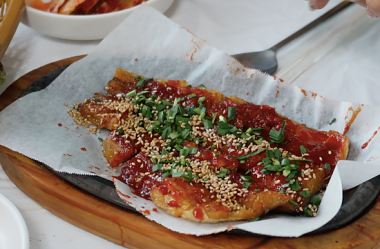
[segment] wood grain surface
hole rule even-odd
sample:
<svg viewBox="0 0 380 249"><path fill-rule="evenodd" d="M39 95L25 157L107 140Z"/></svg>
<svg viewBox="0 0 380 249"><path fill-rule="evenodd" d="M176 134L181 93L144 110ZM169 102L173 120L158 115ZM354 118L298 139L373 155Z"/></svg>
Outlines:
<svg viewBox="0 0 380 249"><path fill-rule="evenodd" d="M276 248L294 248L298 249L323 248L362 248L380 248L380 197L371 205L361 217L346 227L337 230L322 234L297 238L280 238L252 235L237 235L226 233L199 237L173 232L156 223L145 218L142 215L119 208L79 189L58 177L37 162L7 148L0 146L0 162L5 172L17 187L47 210L66 221L91 233L128 248L177 248L181 249L190 248L232 248L236 249L251 248L271 249ZM49 64L33 71L25 75L13 83L0 97L0 111L17 99L24 89L36 80L48 73L58 68L76 61L85 56L78 56Z"/></svg>

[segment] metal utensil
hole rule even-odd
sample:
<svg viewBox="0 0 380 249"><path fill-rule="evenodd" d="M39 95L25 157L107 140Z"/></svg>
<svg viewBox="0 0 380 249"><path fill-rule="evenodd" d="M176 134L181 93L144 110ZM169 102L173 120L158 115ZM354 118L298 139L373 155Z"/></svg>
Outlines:
<svg viewBox="0 0 380 249"><path fill-rule="evenodd" d="M345 9L353 3L347 2L344 1L312 22L302 28L288 37L278 43L272 47L266 50L257 52L244 53L231 55L246 67L258 69L269 74L273 74L277 69L278 65L276 52L285 45L301 36L331 17Z"/></svg>

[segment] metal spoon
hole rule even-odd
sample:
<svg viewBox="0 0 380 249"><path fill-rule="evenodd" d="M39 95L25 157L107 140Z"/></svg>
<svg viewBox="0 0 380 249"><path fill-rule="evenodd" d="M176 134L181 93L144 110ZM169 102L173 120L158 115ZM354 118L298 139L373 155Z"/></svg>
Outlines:
<svg viewBox="0 0 380 249"><path fill-rule="evenodd" d="M302 28L288 37L278 43L272 47L266 50L257 52L244 53L232 55L232 56L245 66L250 68L254 68L272 75L276 71L278 66L277 57L277 51L285 45L299 37L320 24L331 17L340 12L352 4L352 2L346 2L344 1L312 22Z"/></svg>

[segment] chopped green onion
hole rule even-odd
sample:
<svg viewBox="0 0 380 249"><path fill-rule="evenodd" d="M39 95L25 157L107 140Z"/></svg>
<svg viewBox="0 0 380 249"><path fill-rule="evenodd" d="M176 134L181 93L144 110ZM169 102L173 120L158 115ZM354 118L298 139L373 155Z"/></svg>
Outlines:
<svg viewBox="0 0 380 249"><path fill-rule="evenodd" d="M228 120L235 120L235 114L236 112L235 107L232 107L228 109Z"/></svg>
<svg viewBox="0 0 380 249"><path fill-rule="evenodd" d="M155 158L150 158L151 162L153 163L157 163L157 159Z"/></svg>
<svg viewBox="0 0 380 249"><path fill-rule="evenodd" d="M191 94L187 96L188 98L189 99L190 99L197 96L194 92L193 94Z"/></svg>
<svg viewBox="0 0 380 249"><path fill-rule="evenodd" d="M94 101L95 103L102 102L100 99L94 99Z"/></svg>
<svg viewBox="0 0 380 249"><path fill-rule="evenodd" d="M170 126L166 128L165 128L162 133L162 139L165 140L171 132L171 127Z"/></svg>
<svg viewBox="0 0 380 249"><path fill-rule="evenodd" d="M325 169L330 170L331 169L331 165L329 163L325 163L324 166Z"/></svg>
<svg viewBox="0 0 380 249"><path fill-rule="evenodd" d="M200 88L206 88L204 84L201 84L197 87Z"/></svg>
<svg viewBox="0 0 380 249"><path fill-rule="evenodd" d="M333 118L329 123L329 125L332 125L335 121L336 123L336 118Z"/></svg>
<svg viewBox="0 0 380 249"><path fill-rule="evenodd" d="M155 172L161 170L161 169L163 166L163 164L157 164L152 167L152 171Z"/></svg>
<svg viewBox="0 0 380 249"><path fill-rule="evenodd" d="M219 117L219 121L226 123L227 123L227 120L224 116L220 115Z"/></svg>
<svg viewBox="0 0 380 249"><path fill-rule="evenodd" d="M165 100L161 100L161 103L166 106L171 106L174 104L170 102Z"/></svg>
<svg viewBox="0 0 380 249"><path fill-rule="evenodd" d="M245 188L247 188L252 184L249 182L245 182L241 185Z"/></svg>
<svg viewBox="0 0 380 249"><path fill-rule="evenodd" d="M211 123L214 124L217 114L218 113L214 113L212 116L212 118Z"/></svg>
<svg viewBox="0 0 380 249"><path fill-rule="evenodd" d="M198 104L201 105L202 105L206 98L204 97L200 97L198 100Z"/></svg>
<svg viewBox="0 0 380 249"><path fill-rule="evenodd" d="M317 196L313 196L310 201L310 204L317 206L319 206L321 202L321 199Z"/></svg>
<svg viewBox="0 0 380 249"><path fill-rule="evenodd" d="M181 177L184 173L181 169L180 171L176 171L172 173L172 177Z"/></svg>
<svg viewBox="0 0 380 249"><path fill-rule="evenodd" d="M240 175L241 178L245 181L254 182L254 179L252 177L244 175Z"/></svg>
<svg viewBox="0 0 380 249"><path fill-rule="evenodd" d="M300 147L301 154L306 154L307 152L306 148L302 145Z"/></svg>
<svg viewBox="0 0 380 249"><path fill-rule="evenodd" d="M219 178L223 178L227 176L225 175L229 173L229 170L222 167L220 170L220 173L216 176Z"/></svg>
<svg viewBox="0 0 380 249"><path fill-rule="evenodd" d="M173 147L178 151L180 151L183 147L181 145L177 144Z"/></svg>
<svg viewBox="0 0 380 249"><path fill-rule="evenodd" d="M180 156L182 156L187 157L189 152L189 149L187 147L183 147L180 151Z"/></svg>
<svg viewBox="0 0 380 249"><path fill-rule="evenodd" d="M102 138L98 137L98 139L100 143L104 141Z"/></svg>
<svg viewBox="0 0 380 249"><path fill-rule="evenodd" d="M313 217L313 214L311 210L307 208L304 208L304 212L305 216L309 217Z"/></svg>
<svg viewBox="0 0 380 249"><path fill-rule="evenodd" d="M288 200L289 203L293 204L293 205L298 207L300 205L298 203L292 200Z"/></svg>
<svg viewBox="0 0 380 249"><path fill-rule="evenodd" d="M137 84L136 87L136 88L139 87L143 87L146 82L154 81L153 80L153 78L143 78L145 79L140 79Z"/></svg>
<svg viewBox="0 0 380 249"><path fill-rule="evenodd" d="M189 129L185 129L181 132L181 136L183 139L187 139L187 138L190 134L190 130Z"/></svg>
<svg viewBox="0 0 380 249"><path fill-rule="evenodd" d="M260 217L254 217L256 218L249 219L246 221L252 222L256 221L260 219Z"/></svg>
<svg viewBox="0 0 380 249"><path fill-rule="evenodd" d="M270 130L269 135L272 141L272 142L277 143L282 143L285 137L284 132L285 127L286 125L286 121L284 121L281 129L279 130L281 131L273 130L275 129Z"/></svg>
<svg viewBox="0 0 380 249"><path fill-rule="evenodd" d="M207 129L211 129L212 127L212 122L210 120L204 119L203 122L204 128Z"/></svg>
<svg viewBox="0 0 380 249"><path fill-rule="evenodd" d="M249 158L249 157L257 155L266 150L266 148L263 148L255 152L251 153L241 156L237 157L232 157L238 160L241 160Z"/></svg>
<svg viewBox="0 0 380 249"><path fill-rule="evenodd" d="M161 178L162 176L162 178L166 178L170 176L170 172L164 172L166 173L162 174Z"/></svg>
<svg viewBox="0 0 380 249"><path fill-rule="evenodd" d="M290 185L290 186L293 191L297 191L301 189L302 187L301 188L300 184L298 180L296 180L291 184Z"/></svg>
<svg viewBox="0 0 380 249"><path fill-rule="evenodd" d="M192 154L196 154L198 152L198 148L196 147L192 147L194 148L189 148L189 152L188 153L192 155Z"/></svg>
<svg viewBox="0 0 380 249"><path fill-rule="evenodd" d="M147 93L151 93L148 91L140 91L142 92L138 92L137 95L138 96L143 95Z"/></svg>
<svg viewBox="0 0 380 249"><path fill-rule="evenodd" d="M310 196L310 192L307 190L302 191L298 192L304 197L305 197L305 198Z"/></svg>
<svg viewBox="0 0 380 249"><path fill-rule="evenodd" d="M134 91L129 92L126 94L126 98L131 98L135 96L136 94L136 90L132 90Z"/></svg>
<svg viewBox="0 0 380 249"><path fill-rule="evenodd" d="M124 130L123 129L119 129L118 132L119 134L123 134L124 132Z"/></svg>

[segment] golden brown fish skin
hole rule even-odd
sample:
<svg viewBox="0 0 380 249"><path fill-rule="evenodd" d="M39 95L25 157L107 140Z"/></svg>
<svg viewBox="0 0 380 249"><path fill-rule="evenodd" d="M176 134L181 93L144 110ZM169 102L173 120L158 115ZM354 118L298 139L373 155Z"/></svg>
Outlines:
<svg viewBox="0 0 380 249"><path fill-rule="evenodd" d="M122 112L118 110L113 108L107 107L106 103L110 101L116 101L119 99L111 96L107 96L97 93L91 99L86 101L78 106L77 109L81 114L85 118L91 122L91 123L99 128L105 128L111 130L116 129L119 125L122 119L128 118L129 111Z"/></svg>
<svg viewBox="0 0 380 249"><path fill-rule="evenodd" d="M246 198L240 198L238 201L242 208L237 210L230 211L227 207L223 206L221 203L210 197L211 195L208 190L199 184L188 185L183 178L172 178L170 179L165 179L163 184L165 185L152 190L150 195L151 199L155 205L161 208L171 215L192 221L208 223L214 223L224 221L231 221L242 220L259 217L271 210L288 202L291 198L291 197L275 191L255 192L250 192Z"/></svg>

